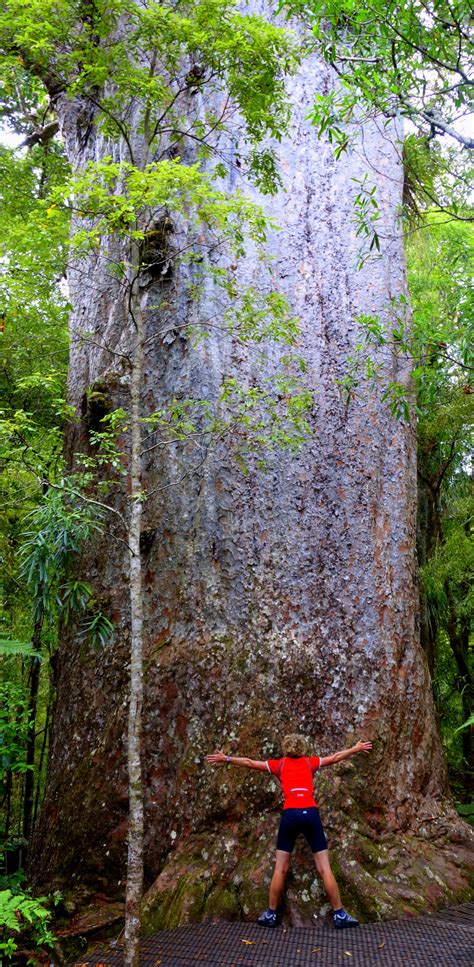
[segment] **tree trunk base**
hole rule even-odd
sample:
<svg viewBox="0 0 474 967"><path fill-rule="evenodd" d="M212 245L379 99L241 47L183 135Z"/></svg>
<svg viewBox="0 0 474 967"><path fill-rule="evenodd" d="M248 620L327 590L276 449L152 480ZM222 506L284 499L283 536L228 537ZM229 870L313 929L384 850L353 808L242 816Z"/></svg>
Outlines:
<svg viewBox="0 0 474 967"><path fill-rule="evenodd" d="M389 829L385 833L368 828L363 834L348 822L348 831L345 836L338 836L331 848L331 836L328 828L331 863L340 887L343 904L363 921L415 915L471 899L474 894L473 830L450 812L419 825L418 831ZM209 833L195 834L180 842L179 847L170 854L160 874L146 894L142 906L142 926L145 934L203 920L253 920L267 906L269 885L273 869L274 832L271 821L269 816L261 825L243 835L235 826L228 826L210 839ZM295 851L285 893L283 922L293 926L313 925L325 919L329 912L329 905L306 845L301 842Z"/></svg>

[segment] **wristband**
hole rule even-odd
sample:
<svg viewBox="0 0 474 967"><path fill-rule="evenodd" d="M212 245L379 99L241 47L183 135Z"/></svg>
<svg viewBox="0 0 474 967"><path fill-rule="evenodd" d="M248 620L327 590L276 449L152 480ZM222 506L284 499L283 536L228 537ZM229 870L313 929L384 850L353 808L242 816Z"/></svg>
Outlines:
<svg viewBox="0 0 474 967"><path fill-rule="evenodd" d="M229 765L231 760L229 755L226 755L226 764Z"/></svg>

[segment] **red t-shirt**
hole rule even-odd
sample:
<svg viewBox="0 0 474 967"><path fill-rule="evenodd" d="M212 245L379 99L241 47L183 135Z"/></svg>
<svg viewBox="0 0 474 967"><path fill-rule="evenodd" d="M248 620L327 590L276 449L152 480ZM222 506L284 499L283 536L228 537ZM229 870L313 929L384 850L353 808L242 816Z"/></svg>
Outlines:
<svg viewBox="0 0 474 967"><path fill-rule="evenodd" d="M267 760L266 765L269 772L277 777L281 784L284 796L284 802L283 809L294 808L308 808L318 806L313 797L313 777L321 762L320 756L310 757L291 758L287 757L275 760Z"/></svg>

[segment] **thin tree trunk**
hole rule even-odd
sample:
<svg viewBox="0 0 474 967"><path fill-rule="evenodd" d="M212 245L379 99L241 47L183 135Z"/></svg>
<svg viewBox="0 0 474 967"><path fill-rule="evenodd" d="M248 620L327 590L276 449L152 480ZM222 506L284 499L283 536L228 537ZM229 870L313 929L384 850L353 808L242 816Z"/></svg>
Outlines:
<svg viewBox="0 0 474 967"><path fill-rule="evenodd" d="M131 502L128 540L130 560L130 576L129 580L131 623L130 688L127 753L129 790L129 818L125 932L126 948L125 960L128 967L139 967L140 905L143 892L143 841L144 821L142 761L141 757L143 690L143 603L140 543L142 512L141 445L141 389L142 385L145 325L138 288L138 282L135 278L131 284L130 302L136 340L132 361L131 388L131 447L130 460Z"/></svg>
<svg viewBox="0 0 474 967"><path fill-rule="evenodd" d="M5 816L4 837L7 841L9 831L11 815L11 805L12 783L12 774L11 770L8 770L6 778L5 788L5 792L2 805L5 811Z"/></svg>
<svg viewBox="0 0 474 967"><path fill-rule="evenodd" d="M27 768L25 776L23 812L23 837L28 841L31 834L33 813L33 803L35 780L34 764L35 760L36 726L36 719L37 701L41 667L39 658L32 656L30 660L29 688L28 731L26 750L26 762ZM43 614L36 617L32 639L32 646L34 651L39 651L41 643L41 636L43 620Z"/></svg>
<svg viewBox="0 0 474 967"><path fill-rule="evenodd" d="M33 827L35 823L38 813L41 790L42 782L42 774L45 762L45 755L48 744L50 718L52 705L51 696L49 693L46 711L46 716L37 773L36 791L33 816Z"/></svg>

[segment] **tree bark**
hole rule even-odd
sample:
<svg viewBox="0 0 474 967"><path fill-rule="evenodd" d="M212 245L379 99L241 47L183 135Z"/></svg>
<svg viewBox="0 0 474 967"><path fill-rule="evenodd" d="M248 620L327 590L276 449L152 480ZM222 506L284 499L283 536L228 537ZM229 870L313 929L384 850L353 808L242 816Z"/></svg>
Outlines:
<svg viewBox="0 0 474 967"><path fill-rule="evenodd" d="M281 227L270 240L275 285L286 292L302 327L300 345L316 400L310 441L297 456L275 456L266 474L254 469L245 477L221 446L200 466L192 446L153 450L142 468L141 487L151 494L142 511L136 499L131 578L139 587L138 516L143 511L142 552L145 701L144 719L146 924L149 929L206 917L252 917L265 902L280 799L265 777L207 770L203 756L217 746L255 757L278 755L283 734L297 730L309 734L313 753L328 754L360 737L375 741L372 758L325 771L318 780L320 804L342 889L362 916L375 917L442 904L465 891L466 827L456 819L449 797L425 657L419 643L419 612L415 552L416 468L414 427L392 419L378 389L369 388L346 410L336 385L358 340L357 314L388 315L390 300L405 291L403 245L397 214L401 200L402 164L396 128L366 123L357 145L338 161L305 119L315 90L327 91L331 81L326 66L312 60L292 83L293 123L291 134L278 148L285 188L273 199L260 199ZM83 885L120 892L124 877L128 820L128 787L124 740L127 724L129 649L140 620L139 609L127 601L128 562L123 544L99 539L87 552L81 567L113 617L118 633L98 655L71 631L64 638L58 666L58 695L45 803L35 833L32 867L37 881L62 884L74 874ZM251 386L256 365L273 371L275 359L256 360L247 349L213 338L194 346L179 335L188 321L219 317L219 298L210 288L190 305L179 272L171 282L166 313L153 315L153 284L149 289L148 339L145 347L140 405L148 413L174 398L216 399L223 375L234 374ZM133 337L119 283L109 276L106 258L99 253L69 276L72 302L70 400L84 416L67 440L70 454L87 445L86 388L100 385L113 406L137 406L137 389L119 354ZM380 257L356 271L359 243L353 222L353 201L365 172L378 189ZM292 923L306 922L325 909L308 857L298 853L286 905ZM89 142L84 150L84 117L69 103L60 106L62 129L75 166L112 150L87 123ZM250 253L241 270L241 283L262 286L262 269ZM383 357L384 377L409 381L409 373L398 359ZM228 188L242 186L230 146ZM116 507L122 511L128 496L116 489ZM95 343L79 340L86 321Z"/></svg>

